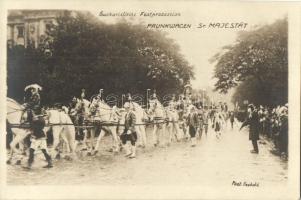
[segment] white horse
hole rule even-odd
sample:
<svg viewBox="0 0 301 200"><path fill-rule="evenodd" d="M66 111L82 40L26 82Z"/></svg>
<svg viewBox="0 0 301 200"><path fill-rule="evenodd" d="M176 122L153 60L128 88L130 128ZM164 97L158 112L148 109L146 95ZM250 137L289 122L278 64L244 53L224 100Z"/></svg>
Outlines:
<svg viewBox="0 0 301 200"><path fill-rule="evenodd" d="M55 126L52 126L53 134L53 148L57 151L56 158L61 152L57 149L61 138L67 144L67 148L68 152L72 152L75 153L74 142L74 138L75 132L70 117L66 114L57 110L49 110L47 112L48 116L48 120L47 120L49 124L55 124ZM29 124L21 124L21 119L26 112L24 113L25 108L14 100L7 97L7 119L8 123L11 127L12 132L14 137L10 145L11 150L10 155L10 159L9 157L8 163L10 163L14 153L22 153L16 148L17 144L22 145L24 140L31 132L29 128ZM45 134L51 127L47 126L44 129Z"/></svg>
<svg viewBox="0 0 301 200"><path fill-rule="evenodd" d="M56 152L56 158L61 153L58 147L61 140L62 141L66 144L67 153L70 153L74 155L76 153L75 132L75 128L70 117L62 110L50 109L46 111L47 113L49 126L44 128L45 132L48 129L52 128L53 134L53 147Z"/></svg>
<svg viewBox="0 0 301 200"><path fill-rule="evenodd" d="M10 143L10 157L8 161L6 162L10 163L13 157L13 154L16 153L20 155L22 152L16 148L17 144L18 144L23 147L23 140L30 134L30 130L24 126L24 127L19 126L20 124L24 108L23 106L22 106L14 100L9 98L7 98L7 117L8 125L11 126L11 130L13 134L13 139Z"/></svg>
<svg viewBox="0 0 301 200"><path fill-rule="evenodd" d="M93 99L91 104L90 107L90 120L96 127L91 129L91 138L92 140L95 136L96 130L98 127L100 130L99 136L97 138L96 143L93 154L94 155L98 153L100 142L104 135L107 133L112 136L113 142L113 148L112 148L114 152L119 152L120 141L117 135L117 127L119 120L119 119L116 106L112 108L102 100L94 99Z"/></svg>
<svg viewBox="0 0 301 200"><path fill-rule="evenodd" d="M179 116L176 110L169 109L165 109L161 103L157 100L150 100L149 103L150 108L149 109L149 113L152 117L153 122L159 124L154 124L153 137L155 142L154 144L155 146L160 145L160 143L164 146L165 144L170 145L174 137L178 141L181 137L180 129L178 119L179 121Z"/></svg>
<svg viewBox="0 0 301 200"><path fill-rule="evenodd" d="M184 137L180 129L179 123L179 119L180 120L178 111L173 107L168 107L167 109L166 107L167 118L169 122L167 125L167 127L170 133L169 142L171 142L173 140L179 141Z"/></svg>

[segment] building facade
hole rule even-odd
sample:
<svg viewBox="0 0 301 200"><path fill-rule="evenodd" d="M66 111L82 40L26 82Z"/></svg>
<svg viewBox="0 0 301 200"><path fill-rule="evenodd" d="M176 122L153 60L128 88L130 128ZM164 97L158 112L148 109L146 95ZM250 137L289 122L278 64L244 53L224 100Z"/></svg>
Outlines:
<svg viewBox="0 0 301 200"><path fill-rule="evenodd" d="M17 45L21 45L25 47L31 46L37 48L42 41L47 37L47 33L52 27L56 22L56 18L64 11L58 10L11 10L8 12L7 27L7 41L8 47L12 47Z"/></svg>

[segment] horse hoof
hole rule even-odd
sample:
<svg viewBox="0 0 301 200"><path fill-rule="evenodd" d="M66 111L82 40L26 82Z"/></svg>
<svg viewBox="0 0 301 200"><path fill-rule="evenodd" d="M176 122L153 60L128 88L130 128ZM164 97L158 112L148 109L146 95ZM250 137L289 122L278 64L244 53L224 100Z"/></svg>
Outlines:
<svg viewBox="0 0 301 200"><path fill-rule="evenodd" d="M17 160L16 165L21 165L21 160Z"/></svg>
<svg viewBox="0 0 301 200"><path fill-rule="evenodd" d="M23 166L22 168L26 170L31 170L31 167L29 166Z"/></svg>
<svg viewBox="0 0 301 200"><path fill-rule="evenodd" d="M9 166L11 164L11 160L7 160L6 164L7 163Z"/></svg>
<svg viewBox="0 0 301 200"><path fill-rule="evenodd" d="M66 155L64 158L68 161L72 161L72 158L70 156Z"/></svg>
<svg viewBox="0 0 301 200"><path fill-rule="evenodd" d="M88 151L87 156L92 156L91 152L89 152Z"/></svg>
<svg viewBox="0 0 301 200"><path fill-rule="evenodd" d="M93 156L95 156L98 152L99 151L94 151Z"/></svg>
<svg viewBox="0 0 301 200"><path fill-rule="evenodd" d="M57 154L55 158L55 159L60 160L61 157L60 154Z"/></svg>

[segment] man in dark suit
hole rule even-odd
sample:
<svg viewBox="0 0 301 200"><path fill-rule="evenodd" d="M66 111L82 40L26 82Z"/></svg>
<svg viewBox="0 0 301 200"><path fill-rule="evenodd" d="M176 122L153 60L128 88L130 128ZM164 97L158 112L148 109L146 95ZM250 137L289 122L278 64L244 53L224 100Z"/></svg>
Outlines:
<svg viewBox="0 0 301 200"><path fill-rule="evenodd" d="M243 123L240 129L240 130L245 126L249 125L249 140L251 140L253 145L253 150L251 150L251 153L255 153L258 154L259 152L258 147L257 140L259 140L259 120L258 113L254 111L255 109L254 105L250 104L248 107L248 115L246 119Z"/></svg>
<svg viewBox="0 0 301 200"><path fill-rule="evenodd" d="M136 156L136 148L135 144L137 140L137 135L135 127L136 121L136 117L133 111L132 110L129 102L126 102L124 106L126 112L124 126L125 126L124 131L121 135L120 138L124 147L126 151L126 157L133 158L137 157ZM131 143L131 148L129 148L129 143Z"/></svg>
<svg viewBox="0 0 301 200"><path fill-rule="evenodd" d="M199 125L199 121L198 114L196 110L196 107L192 105L189 108L189 112L190 112L187 118L187 124L189 128L189 133L191 138L191 142L192 142L191 146L194 147L196 146L196 140L195 136L197 132Z"/></svg>

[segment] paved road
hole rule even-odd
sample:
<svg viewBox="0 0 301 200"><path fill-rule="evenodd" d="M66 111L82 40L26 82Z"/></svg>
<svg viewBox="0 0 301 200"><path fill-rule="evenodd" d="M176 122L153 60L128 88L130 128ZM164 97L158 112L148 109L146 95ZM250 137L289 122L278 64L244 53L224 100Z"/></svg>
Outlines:
<svg viewBox="0 0 301 200"><path fill-rule="evenodd" d="M275 184L280 186L287 183L287 162L281 161L279 157L273 155L268 151L271 147L268 143L264 144L259 144L260 154L250 154L251 143L248 139L248 133L246 129L239 132L236 127L233 131L228 127L222 134L221 138L218 140L210 129L207 138L204 134L201 139L197 141L197 147L191 148L189 142L174 143L170 146L165 148L153 147L148 147L145 149L138 149L138 154L136 159L126 159L123 154L115 155L104 150L95 157L82 157L71 162L63 160L55 162L55 167L51 169L42 169L41 165L45 165L44 161L37 160L32 171L23 170L20 166L8 166L8 184L96 184L117 185L121 184L136 185L202 185L207 186L230 185L234 182L255 182L261 185L268 185ZM109 136L102 143L104 146L110 142Z"/></svg>

